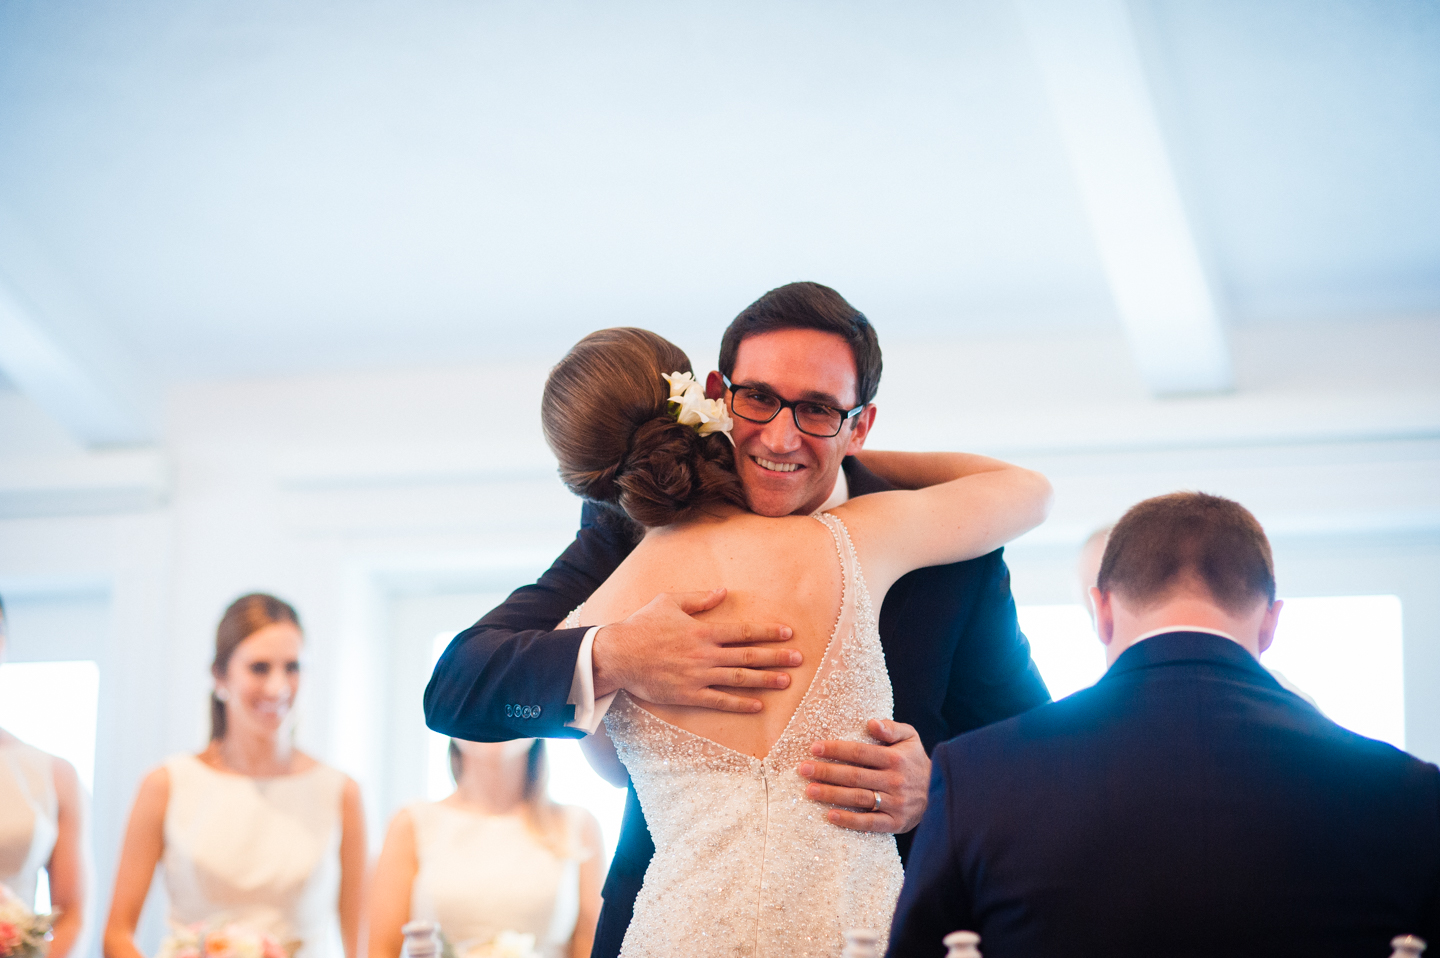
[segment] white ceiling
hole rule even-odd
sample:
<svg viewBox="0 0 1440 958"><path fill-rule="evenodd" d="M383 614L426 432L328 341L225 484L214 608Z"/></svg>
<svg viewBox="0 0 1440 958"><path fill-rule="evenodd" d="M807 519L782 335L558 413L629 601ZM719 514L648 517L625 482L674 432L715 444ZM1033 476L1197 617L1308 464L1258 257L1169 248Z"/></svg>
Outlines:
<svg viewBox="0 0 1440 958"><path fill-rule="evenodd" d="M833 284L873 318L887 340L1059 327L1114 328L1118 321L1068 160L1017 14L1009 0L958 3L526 2L56 2L13 0L0 4L0 209L140 369L162 381L556 353L579 331L625 322L699 339L769 287L803 277ZM1234 323L1440 310L1440 6L1430 0L1152 0L1132 3L1159 120L1227 318Z"/></svg>

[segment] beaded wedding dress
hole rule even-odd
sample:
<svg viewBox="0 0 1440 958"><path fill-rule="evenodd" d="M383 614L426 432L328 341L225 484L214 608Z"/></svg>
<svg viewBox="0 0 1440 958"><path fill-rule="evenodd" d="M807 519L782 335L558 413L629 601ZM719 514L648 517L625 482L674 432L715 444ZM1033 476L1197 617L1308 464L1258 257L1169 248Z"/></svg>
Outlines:
<svg viewBox="0 0 1440 958"><path fill-rule="evenodd" d="M816 740L872 741L864 729L867 719L892 716L893 702L874 611L846 527L836 516L815 514L834 536L843 576L843 593L837 622L816 674L786 728L763 759L741 753L663 721L620 692L605 717L606 729L631 777L656 846L620 953L622 958L777 958L839 956L846 929L869 928L879 931L882 954L903 875L893 836L845 830L826 821L827 807L807 798L796 766L812 757L809 746ZM578 621L578 609L566 622Z"/></svg>

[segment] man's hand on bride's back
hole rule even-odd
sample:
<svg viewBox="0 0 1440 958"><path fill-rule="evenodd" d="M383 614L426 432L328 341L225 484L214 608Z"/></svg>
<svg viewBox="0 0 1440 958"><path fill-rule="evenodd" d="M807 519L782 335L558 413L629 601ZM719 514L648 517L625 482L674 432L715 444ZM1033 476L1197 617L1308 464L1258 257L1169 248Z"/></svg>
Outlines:
<svg viewBox="0 0 1440 958"><path fill-rule="evenodd" d="M622 621L605 626L596 633L591 653L596 698L622 688L644 700L658 704L695 706L730 712L751 713L761 711L761 701L720 690L715 687L781 689L788 687L791 677L783 670L801 665L802 653L792 649L737 647L749 643L785 642L794 635L788 625L711 622L694 618L695 614L717 607L726 597L724 588L709 592L663 593Z"/></svg>
<svg viewBox="0 0 1440 958"><path fill-rule="evenodd" d="M813 743L812 753L820 760L802 763L796 771L811 782L805 789L808 798L837 807L826 812L829 822L852 830L900 834L917 826L927 807L931 764L914 726L891 720L870 719L866 728L882 745L851 741L824 741Z"/></svg>

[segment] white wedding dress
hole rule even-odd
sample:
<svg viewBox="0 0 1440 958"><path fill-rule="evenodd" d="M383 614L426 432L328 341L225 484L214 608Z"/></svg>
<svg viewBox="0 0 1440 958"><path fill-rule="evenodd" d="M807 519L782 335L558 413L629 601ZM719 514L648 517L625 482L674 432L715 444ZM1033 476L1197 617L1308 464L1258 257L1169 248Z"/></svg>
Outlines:
<svg viewBox="0 0 1440 958"><path fill-rule="evenodd" d="M232 920L271 934L282 942L301 942L296 958L339 958L343 953L338 924L338 902L340 878L341 805L346 776L322 763L304 772L268 778L255 778L216 770L193 755L181 754L165 761L171 786L164 822L164 872L172 922L183 926L214 919Z"/></svg>
<svg viewBox="0 0 1440 958"><path fill-rule="evenodd" d="M415 834L418 869L412 888L410 919L436 922L461 958L471 947L487 945L502 931L535 934L537 951L545 958L560 958L567 953L579 913L579 865L588 856L581 851L579 810L561 808L565 830L563 846L555 850L540 842L521 815L489 815L437 802L408 805Z"/></svg>
<svg viewBox="0 0 1440 958"><path fill-rule="evenodd" d="M815 514L834 536L843 576L843 594L836 626L815 676L784 731L764 759L740 753L659 719L621 691L603 720L620 758L628 769L656 845L622 948L620 958L797 958L841 955L844 930L866 928L879 931L882 954L903 876L893 835L855 832L828 823L825 806L805 797L806 781L795 772L815 740L873 741L864 729L868 719L892 717L893 701L874 610L845 525L832 514ZM578 621L579 609L566 622Z"/></svg>
<svg viewBox="0 0 1440 958"><path fill-rule="evenodd" d="M58 800L54 785L53 761L50 755L13 737L0 747L0 880L29 908L34 908L39 870L47 865L58 836Z"/></svg>

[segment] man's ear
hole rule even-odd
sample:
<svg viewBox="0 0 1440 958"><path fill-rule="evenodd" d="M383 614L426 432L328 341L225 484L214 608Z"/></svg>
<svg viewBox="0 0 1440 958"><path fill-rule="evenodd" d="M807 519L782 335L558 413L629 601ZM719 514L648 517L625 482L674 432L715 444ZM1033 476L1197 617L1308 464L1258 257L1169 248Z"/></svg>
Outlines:
<svg viewBox="0 0 1440 958"><path fill-rule="evenodd" d="M1097 587L1091 587L1089 593L1094 614L1095 631L1103 645L1109 646L1113 640L1114 630L1114 610L1111 604L1111 595L1100 591Z"/></svg>
<svg viewBox="0 0 1440 958"><path fill-rule="evenodd" d="M726 390L720 372L716 371L711 371L707 377L705 393L707 399L713 400L722 398Z"/></svg>
<svg viewBox="0 0 1440 958"><path fill-rule="evenodd" d="M872 427L876 414L876 407L873 403L869 405L851 421L851 434L846 447L845 455L849 456L854 455L861 451L868 433Z"/></svg>
<svg viewBox="0 0 1440 958"><path fill-rule="evenodd" d="M1283 606L1283 600L1277 599L1271 604L1261 620L1258 637L1258 650L1263 654L1272 644L1280 612Z"/></svg>

